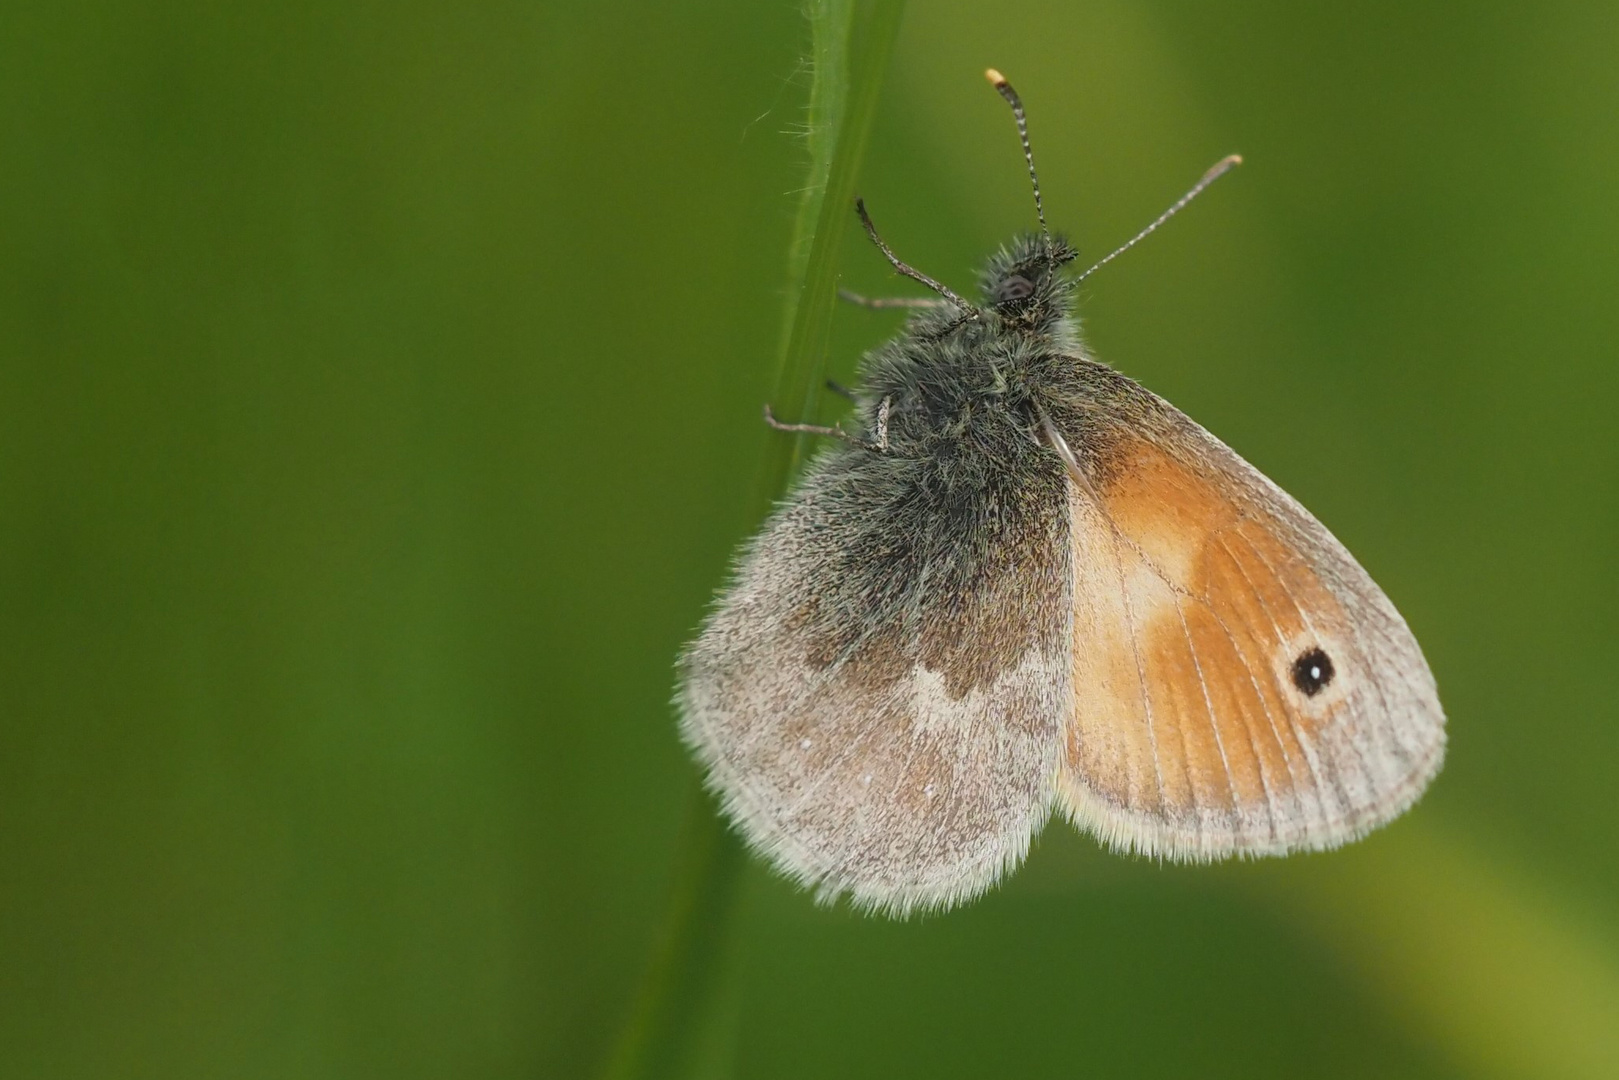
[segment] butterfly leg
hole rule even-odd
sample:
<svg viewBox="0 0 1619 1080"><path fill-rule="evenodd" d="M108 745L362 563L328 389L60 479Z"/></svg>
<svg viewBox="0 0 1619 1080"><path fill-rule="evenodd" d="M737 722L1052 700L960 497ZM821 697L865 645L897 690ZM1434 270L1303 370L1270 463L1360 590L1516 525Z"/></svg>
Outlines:
<svg viewBox="0 0 1619 1080"><path fill-rule="evenodd" d="M878 298L871 298L843 288L838 288L838 298L844 301L871 309L905 308L910 309L935 309L950 306L950 302L940 298L898 297Z"/></svg>
<svg viewBox="0 0 1619 1080"><path fill-rule="evenodd" d="M836 437L871 451L882 453L888 450L888 427L892 398L886 397L880 402L876 425L876 438L868 442L851 435L840 426L828 426L787 423L777 420L768 402L764 407L764 417L768 426L778 431Z"/></svg>
<svg viewBox="0 0 1619 1080"><path fill-rule="evenodd" d="M764 416L766 424L777 431L809 434L847 438L847 434L839 427L789 423L782 422L775 417L771 406L767 403L764 407Z"/></svg>
<svg viewBox="0 0 1619 1080"><path fill-rule="evenodd" d="M876 441L868 446L880 453L886 452L889 444L888 437L888 428L892 402L892 397L886 396L880 401L876 423Z"/></svg>

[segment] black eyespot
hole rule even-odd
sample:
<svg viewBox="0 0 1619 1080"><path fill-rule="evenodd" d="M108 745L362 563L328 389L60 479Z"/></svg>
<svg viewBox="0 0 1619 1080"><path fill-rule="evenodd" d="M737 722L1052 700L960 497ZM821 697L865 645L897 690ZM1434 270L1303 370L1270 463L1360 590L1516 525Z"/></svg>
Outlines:
<svg viewBox="0 0 1619 1080"><path fill-rule="evenodd" d="M1014 274L1002 280L996 288L996 303L1010 303L1020 301L1029 297L1034 292L1034 286L1028 279L1020 275Z"/></svg>
<svg viewBox="0 0 1619 1080"><path fill-rule="evenodd" d="M1292 678L1297 688L1307 696L1314 696L1330 683L1334 676L1335 670L1330 658L1320 647L1312 647L1300 655L1294 662L1292 668Z"/></svg>

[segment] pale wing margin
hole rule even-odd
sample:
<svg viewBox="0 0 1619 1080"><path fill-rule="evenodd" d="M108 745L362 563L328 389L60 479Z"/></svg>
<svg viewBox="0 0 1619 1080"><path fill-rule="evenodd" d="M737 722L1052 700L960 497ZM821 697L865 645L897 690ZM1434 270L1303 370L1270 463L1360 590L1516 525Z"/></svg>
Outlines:
<svg viewBox="0 0 1619 1080"><path fill-rule="evenodd" d="M734 578L679 665L681 729L728 814L751 846L828 901L846 893L857 906L896 913L945 907L979 894L1020 861L1051 810L1064 718L1069 711L1068 666L1071 575L1061 466L1041 469L1038 484L992 483L957 500L920 499L929 463L916 462L909 477L890 460L880 476L862 469L858 451L839 448L821 458L739 559Z"/></svg>
<svg viewBox="0 0 1619 1080"><path fill-rule="evenodd" d="M1388 599L1341 544L1299 504L1204 429L1136 384L1109 372L1107 397L1057 415L1054 427L1070 467L1076 555L1075 699L1059 790L1068 815L1112 846L1176 858L1206 859L1335 847L1386 823L1414 802L1441 766L1445 723L1431 673L1408 627ZM1291 677L1292 664L1315 645L1335 659L1335 680L1315 695L1302 694Z"/></svg>

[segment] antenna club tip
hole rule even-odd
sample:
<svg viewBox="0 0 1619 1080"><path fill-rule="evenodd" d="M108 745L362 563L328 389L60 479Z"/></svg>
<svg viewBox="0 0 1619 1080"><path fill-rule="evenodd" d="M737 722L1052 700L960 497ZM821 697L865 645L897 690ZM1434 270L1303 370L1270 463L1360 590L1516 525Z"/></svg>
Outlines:
<svg viewBox="0 0 1619 1080"><path fill-rule="evenodd" d="M997 69L989 68L984 73L987 80L994 86L999 89L1007 85L1007 79Z"/></svg>
<svg viewBox="0 0 1619 1080"><path fill-rule="evenodd" d="M1209 169L1200 180L1199 187L1209 184L1236 166L1242 164L1243 159L1240 155L1232 154L1222 159Z"/></svg>

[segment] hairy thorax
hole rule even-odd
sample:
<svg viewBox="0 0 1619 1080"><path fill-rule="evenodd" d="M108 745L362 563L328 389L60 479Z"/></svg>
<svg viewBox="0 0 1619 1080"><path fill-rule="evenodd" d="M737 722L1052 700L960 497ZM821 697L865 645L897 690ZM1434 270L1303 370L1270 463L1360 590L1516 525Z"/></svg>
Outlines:
<svg viewBox="0 0 1619 1080"><path fill-rule="evenodd" d="M887 400L889 452L903 456L926 457L955 450L980 455L1001 464L1039 446L1040 409L1074 395L1076 336L1066 317L1033 326L1005 318L990 309L972 322L956 326L939 339L929 337L950 320L933 313L915 320L914 335L893 343L868 358L860 420L868 433L875 430L877 415Z"/></svg>

